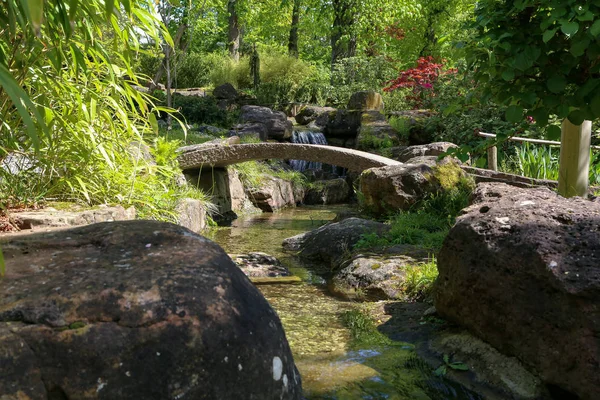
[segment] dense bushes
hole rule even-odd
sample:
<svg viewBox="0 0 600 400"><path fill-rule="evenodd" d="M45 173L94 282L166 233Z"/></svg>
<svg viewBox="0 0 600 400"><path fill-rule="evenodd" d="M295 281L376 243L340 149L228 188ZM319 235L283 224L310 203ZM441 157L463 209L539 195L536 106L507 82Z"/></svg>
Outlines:
<svg viewBox="0 0 600 400"><path fill-rule="evenodd" d="M190 124L204 124L217 126L229 129L237 119L237 112L229 111L219 108L217 101L214 97L210 96L203 97L199 96L186 96L175 93L172 99L172 107L178 111L178 118ZM166 97L163 91L158 90L153 93L157 100L157 105L166 106Z"/></svg>

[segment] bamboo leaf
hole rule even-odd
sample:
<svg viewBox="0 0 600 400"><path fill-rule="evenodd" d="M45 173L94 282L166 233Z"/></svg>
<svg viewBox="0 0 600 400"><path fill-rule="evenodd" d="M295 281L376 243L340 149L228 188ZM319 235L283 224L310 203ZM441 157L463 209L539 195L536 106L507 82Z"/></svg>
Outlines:
<svg viewBox="0 0 600 400"><path fill-rule="evenodd" d="M36 119L37 123L44 132L46 127L42 116L33 103L27 94L18 84L7 69L2 65L0 65L0 85L6 92L17 110L25 125L29 136L35 149L38 150L40 145L40 141L36 127L36 123L31 117L30 113L32 113Z"/></svg>
<svg viewBox="0 0 600 400"><path fill-rule="evenodd" d="M25 2L25 9L29 19L37 35L39 35L43 18L43 12L44 0L29 0Z"/></svg>

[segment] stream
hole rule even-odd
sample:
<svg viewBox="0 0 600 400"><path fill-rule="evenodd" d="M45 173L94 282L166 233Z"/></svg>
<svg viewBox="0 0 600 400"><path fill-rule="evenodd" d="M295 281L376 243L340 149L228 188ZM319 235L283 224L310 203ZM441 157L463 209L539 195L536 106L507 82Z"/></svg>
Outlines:
<svg viewBox="0 0 600 400"><path fill-rule="evenodd" d="M304 207L289 209L276 213L266 213L242 217L234 221L231 226L218 228L212 234L213 239L223 247L228 254L239 254L258 251L275 256L296 275L302 278L302 284L262 285L257 286L279 315L301 376L305 399L430 399L434 400L457 399L480 399L483 398L442 377L438 377L415 353L411 344L398 342L379 346L357 347L352 338L351 330L342 324L342 315L348 311L358 309L361 304L342 300L327 294L324 280L308 271L297 258L284 252L281 246L283 239L314 229L332 220L338 212L348 208L343 206L327 206L323 207Z"/></svg>

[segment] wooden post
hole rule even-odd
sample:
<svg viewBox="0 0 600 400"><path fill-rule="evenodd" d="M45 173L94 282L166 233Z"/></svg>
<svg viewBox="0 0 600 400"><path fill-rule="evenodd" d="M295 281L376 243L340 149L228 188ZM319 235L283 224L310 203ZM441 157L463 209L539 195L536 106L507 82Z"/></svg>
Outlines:
<svg viewBox="0 0 600 400"><path fill-rule="evenodd" d="M488 165L488 169L492 170L493 171L498 171L497 156L497 148L496 146L492 146L487 149Z"/></svg>
<svg viewBox="0 0 600 400"><path fill-rule="evenodd" d="M590 148L591 140L591 129L592 125L591 121L584 121L582 125L574 125L566 118L562 124L561 144L559 170L559 193L565 197L581 196L583 197L587 196L589 180Z"/></svg>

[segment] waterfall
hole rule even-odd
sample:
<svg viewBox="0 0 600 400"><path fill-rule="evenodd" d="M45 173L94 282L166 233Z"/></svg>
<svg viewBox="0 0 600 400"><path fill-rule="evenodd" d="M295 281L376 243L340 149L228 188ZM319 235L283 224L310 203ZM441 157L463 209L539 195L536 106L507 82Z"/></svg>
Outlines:
<svg viewBox="0 0 600 400"><path fill-rule="evenodd" d="M319 132L312 131L306 130L299 130L293 132L292 143L306 144L310 144L327 145L327 141L323 133ZM314 162L303 160L289 160L289 164L291 165L294 170L302 172L308 169L314 169L318 170L322 169L322 163L318 162Z"/></svg>

